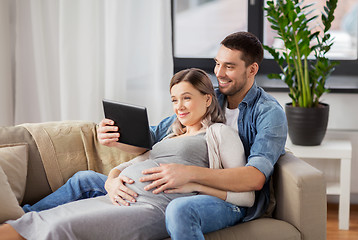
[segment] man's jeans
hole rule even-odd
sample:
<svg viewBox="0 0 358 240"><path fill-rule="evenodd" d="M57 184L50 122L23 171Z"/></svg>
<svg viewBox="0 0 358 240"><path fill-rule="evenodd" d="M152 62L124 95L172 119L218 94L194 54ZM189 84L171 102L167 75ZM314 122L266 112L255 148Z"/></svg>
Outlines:
<svg viewBox="0 0 358 240"><path fill-rule="evenodd" d="M91 171L80 171L70 178L64 185L54 192L38 202L31 206L27 204L22 207L25 212L36 211L40 211L52 208L66 203L83 199L106 195L107 193L104 187L107 176L102 174Z"/></svg>
<svg viewBox="0 0 358 240"><path fill-rule="evenodd" d="M173 240L179 239L181 240L204 239L204 234L237 224L237 223L241 222L246 213L246 208L242 208L212 196L204 195L198 195L194 196L177 198L170 202L166 209L166 227L168 232Z"/></svg>

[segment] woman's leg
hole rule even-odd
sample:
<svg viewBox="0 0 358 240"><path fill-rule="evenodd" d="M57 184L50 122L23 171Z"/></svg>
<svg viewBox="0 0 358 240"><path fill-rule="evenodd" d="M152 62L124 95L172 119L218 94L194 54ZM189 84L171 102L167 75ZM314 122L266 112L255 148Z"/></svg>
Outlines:
<svg viewBox="0 0 358 240"><path fill-rule="evenodd" d="M7 224L2 224L4 225L0 225L0 239L5 240L23 240L26 239L22 237L11 225Z"/></svg>
<svg viewBox="0 0 358 240"><path fill-rule="evenodd" d="M18 220L9 222L21 235L30 240L35 240L39 239L46 240L80 239L93 240L102 239L113 240L166 239L168 236L165 226L165 217L162 210L149 204L137 202L128 206L123 206L113 205L108 196L102 196L96 198L86 199L69 203L50 210L38 212L31 212L26 214Z"/></svg>
<svg viewBox="0 0 358 240"><path fill-rule="evenodd" d="M241 208L237 206L212 196L204 195L197 195L195 196L183 197L175 199L169 203L166 209L166 227L168 232L173 240L179 239L183 240L188 239L204 239L204 234L237 224L242 220L245 215L245 208Z"/></svg>
<svg viewBox="0 0 358 240"><path fill-rule="evenodd" d="M96 239L119 240L164 239L169 236L165 227L165 217L163 212L159 209L148 204L135 203L130 206L116 206L109 202L109 205L107 209L98 206L94 210L90 211L84 215L78 215L70 216L69 218L60 220L54 224L50 224L49 228L54 235L59 236L63 236L57 239L63 239L67 236L71 236L75 239L98 240ZM73 230L73 234L68 233ZM52 240L57 238L48 238ZM87 201L88 199L79 202Z"/></svg>
<svg viewBox="0 0 358 240"><path fill-rule="evenodd" d="M73 175L64 185L54 192L38 202L32 206L27 204L22 207L25 212L36 211L40 211L50 209L66 203L83 199L106 195L107 193L104 186L107 176L93 171L80 171Z"/></svg>

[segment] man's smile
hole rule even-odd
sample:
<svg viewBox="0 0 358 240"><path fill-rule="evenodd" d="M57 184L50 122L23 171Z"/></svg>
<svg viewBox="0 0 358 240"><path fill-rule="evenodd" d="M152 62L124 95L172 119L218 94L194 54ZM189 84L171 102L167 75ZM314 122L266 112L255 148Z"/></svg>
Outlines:
<svg viewBox="0 0 358 240"><path fill-rule="evenodd" d="M219 86L221 87L225 87L229 85L231 81L231 80L222 79L218 79Z"/></svg>

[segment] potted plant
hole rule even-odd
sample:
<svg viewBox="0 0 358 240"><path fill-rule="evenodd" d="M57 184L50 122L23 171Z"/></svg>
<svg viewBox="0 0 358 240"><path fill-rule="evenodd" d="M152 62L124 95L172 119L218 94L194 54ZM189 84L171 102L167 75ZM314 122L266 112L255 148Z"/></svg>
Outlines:
<svg viewBox="0 0 358 240"><path fill-rule="evenodd" d="M333 71L337 62L330 61L326 56L333 43L329 30L334 19L334 12L337 6L337 0L326 0L324 10L320 15L321 22L319 22L319 15L314 15L312 8L314 4L304 5L303 0L276 0L274 1L267 1L267 5L263 8L266 12L267 20L271 23L271 27L277 34L277 38L283 41L283 47L280 49L264 45L264 49L270 53L281 69L281 73L277 74L269 74L268 78L277 78L283 80L287 85L289 89L289 95L292 101L285 106L288 123L289 135L291 139L292 143L299 145L319 145L323 140L326 130L328 121L329 105L320 102L321 95L329 91L325 85L327 79ZM313 29L313 26L315 26L319 25L321 29ZM316 136L313 135L316 130ZM318 119L314 117L323 118Z"/></svg>

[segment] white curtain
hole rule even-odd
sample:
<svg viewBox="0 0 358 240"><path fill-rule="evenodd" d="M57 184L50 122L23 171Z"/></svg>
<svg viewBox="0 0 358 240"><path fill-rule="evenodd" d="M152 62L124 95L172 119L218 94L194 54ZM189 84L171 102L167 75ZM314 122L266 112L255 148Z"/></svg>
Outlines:
<svg viewBox="0 0 358 240"><path fill-rule="evenodd" d="M14 110L13 79L12 65L13 57L12 52L13 46L12 42L11 19L11 10L10 1L0 1L0 126L9 124L14 122Z"/></svg>
<svg viewBox="0 0 358 240"><path fill-rule="evenodd" d="M37 122L67 120L78 120L99 121L104 117L101 102L102 98L117 100L147 107L151 124L156 124L164 117L171 114L168 86L172 73L171 27L170 0L22 0L0 0L0 33L1 37L0 42L0 82L1 86L0 111L0 125L9 125L27 122Z"/></svg>

